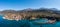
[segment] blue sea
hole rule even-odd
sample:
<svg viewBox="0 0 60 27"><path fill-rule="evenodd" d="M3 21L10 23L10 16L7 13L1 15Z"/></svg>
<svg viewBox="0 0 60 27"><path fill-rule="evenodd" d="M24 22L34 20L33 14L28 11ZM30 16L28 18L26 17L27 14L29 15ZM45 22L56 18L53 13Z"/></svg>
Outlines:
<svg viewBox="0 0 60 27"><path fill-rule="evenodd" d="M40 19L31 21L29 20L18 20L20 21L12 20L8 20L1 18L4 16L0 16L0 27L60 27L60 21L57 21L53 24L39 24L35 22L39 22L43 21L44 22L48 20L44 20L44 21Z"/></svg>

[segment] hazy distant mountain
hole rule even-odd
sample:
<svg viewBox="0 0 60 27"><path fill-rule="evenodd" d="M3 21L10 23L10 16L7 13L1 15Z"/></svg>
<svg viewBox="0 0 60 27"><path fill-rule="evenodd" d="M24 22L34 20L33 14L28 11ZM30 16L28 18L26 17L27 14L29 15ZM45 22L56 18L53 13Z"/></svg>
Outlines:
<svg viewBox="0 0 60 27"><path fill-rule="evenodd" d="M55 8L45 8L35 9L27 8L29 9L19 10L18 11L12 10L4 10L0 12L1 13L5 14L10 13L38 13L42 12L43 13L48 13L46 14L50 13L59 14L60 16L60 11L59 11Z"/></svg>
<svg viewBox="0 0 60 27"><path fill-rule="evenodd" d="M57 12L55 11L60 12L56 10L58 9L54 8L47 9L49 8L45 8L35 9L37 10L29 8L28 9L20 10L17 11L13 10L4 10L0 12L13 12L11 13L18 12L26 12L30 11L35 12L42 12L40 11L44 12L47 11L45 12L51 11L55 12L53 11Z"/></svg>

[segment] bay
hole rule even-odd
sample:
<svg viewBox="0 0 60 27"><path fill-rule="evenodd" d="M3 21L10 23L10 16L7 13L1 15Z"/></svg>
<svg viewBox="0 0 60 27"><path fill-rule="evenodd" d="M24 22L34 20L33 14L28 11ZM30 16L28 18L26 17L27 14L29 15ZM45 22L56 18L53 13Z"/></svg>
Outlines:
<svg viewBox="0 0 60 27"><path fill-rule="evenodd" d="M42 21L40 19L38 20L31 21L27 20L18 20L20 21L13 20L9 20L1 18L4 16L0 16L0 27L60 27L60 21L57 21L53 24L38 24L34 23L34 21L38 22ZM43 23L44 21L42 19ZM46 19L45 23L47 21Z"/></svg>

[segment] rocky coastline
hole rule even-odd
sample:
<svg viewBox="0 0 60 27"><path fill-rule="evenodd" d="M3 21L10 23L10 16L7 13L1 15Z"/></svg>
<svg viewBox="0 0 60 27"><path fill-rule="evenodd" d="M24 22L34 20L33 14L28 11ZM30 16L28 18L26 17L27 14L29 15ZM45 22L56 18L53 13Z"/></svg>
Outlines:
<svg viewBox="0 0 60 27"><path fill-rule="evenodd" d="M46 8L39 8L41 9L38 9L34 10L30 9L26 10L28 9L24 10L17 11L13 10L5 10L0 12L0 13L4 15L3 18L3 19L14 20L18 20L16 21L20 20L25 19L31 20L43 18L47 18L52 17L56 19L60 18L60 13L56 13L59 12L60 12L60 11L53 10ZM54 7L53 9L55 9Z"/></svg>

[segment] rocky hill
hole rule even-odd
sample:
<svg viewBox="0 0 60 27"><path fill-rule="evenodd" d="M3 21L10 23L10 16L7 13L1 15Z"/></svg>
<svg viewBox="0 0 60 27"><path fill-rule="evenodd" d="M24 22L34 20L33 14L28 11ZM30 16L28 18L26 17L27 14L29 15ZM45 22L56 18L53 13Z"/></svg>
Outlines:
<svg viewBox="0 0 60 27"><path fill-rule="evenodd" d="M55 8L43 8L37 9L33 9L27 8L29 9L19 10L18 11L12 10L6 10L0 11L0 13L5 15L9 13L16 14L20 14L24 16L24 14L27 16L39 16L37 15L42 16L46 16L55 17L59 17L60 19L60 11Z"/></svg>

